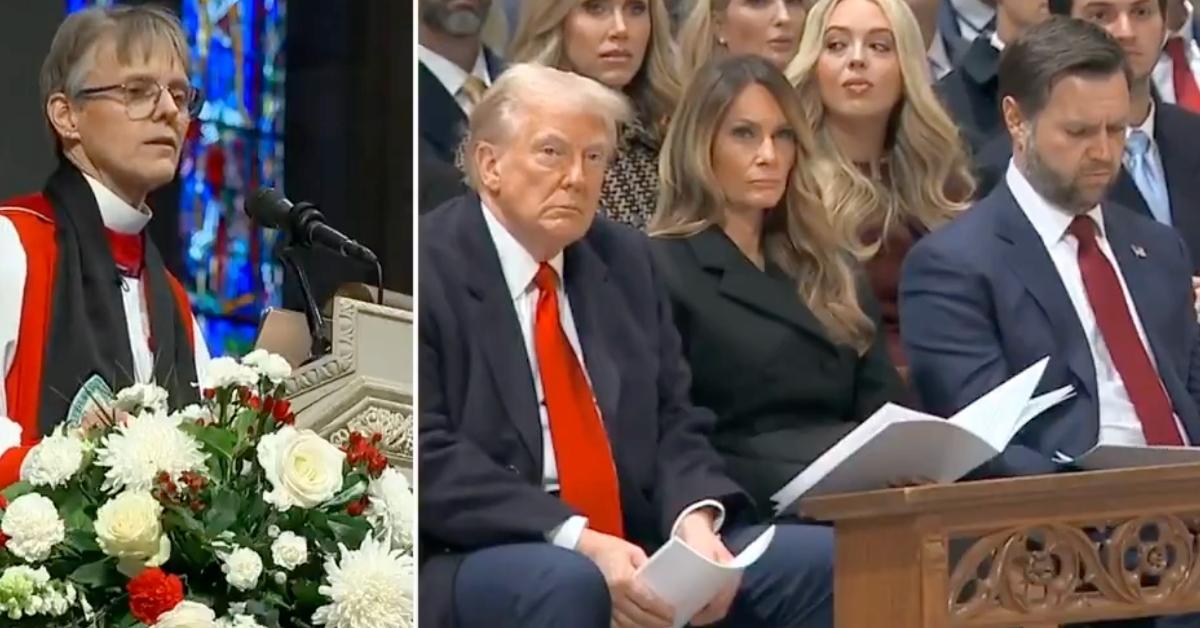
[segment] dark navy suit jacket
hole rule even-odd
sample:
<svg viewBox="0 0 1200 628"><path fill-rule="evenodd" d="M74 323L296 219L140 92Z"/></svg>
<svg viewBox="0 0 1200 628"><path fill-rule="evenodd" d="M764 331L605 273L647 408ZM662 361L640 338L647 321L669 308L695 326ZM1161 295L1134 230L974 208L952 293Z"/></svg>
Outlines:
<svg viewBox="0 0 1200 628"><path fill-rule="evenodd" d="M429 69L422 63L418 63L418 122L420 139L433 149L433 154L444 162L451 164L455 163L455 156L466 130L467 118L455 98ZM494 80L502 73L505 67L503 62L486 47L484 53L489 74Z"/></svg>
<svg viewBox="0 0 1200 628"><path fill-rule="evenodd" d="M454 576L466 552L507 543L546 541L545 535L577 512L542 489L543 449L538 403L523 337L497 252L487 230L478 196L468 193L421 217L419 295L419 475L421 626L449 626ZM709 440L715 417L689 403L690 379L670 310L669 300L652 266L649 238L634 229L597 217L587 234L564 251L564 282L590 380L608 433L618 473L627 540L652 550L666 540L676 517L689 505L709 498L722 501L729 522L753 515L748 497L724 474L722 461Z"/></svg>
<svg viewBox="0 0 1200 628"><path fill-rule="evenodd" d="M1071 384L1078 395L1030 422L1005 453L982 472L989 475L1044 473L1057 470L1051 459L1056 451L1075 457L1097 444L1099 421L1095 368L1084 332L1050 255L1005 183L1001 183L992 193L952 223L920 240L905 260L900 291L903 342L911 365L910 377L927 410L947 417L1046 355L1052 358L1037 392L1041 393ZM1200 330L1192 304L1191 259L1177 232L1137 213L1104 204L1105 232L1138 312L1163 383L1191 443L1200 445Z"/></svg>

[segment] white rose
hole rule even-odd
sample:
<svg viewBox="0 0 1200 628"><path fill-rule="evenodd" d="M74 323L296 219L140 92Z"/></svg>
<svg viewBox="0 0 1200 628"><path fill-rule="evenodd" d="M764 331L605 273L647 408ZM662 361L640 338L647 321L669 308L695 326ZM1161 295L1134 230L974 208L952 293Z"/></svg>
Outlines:
<svg viewBox="0 0 1200 628"><path fill-rule="evenodd" d="M197 404L192 404L172 414L172 418L176 418L181 422L185 421L194 423L202 420L207 421L213 418L211 412L207 407Z"/></svg>
<svg viewBox="0 0 1200 628"><path fill-rule="evenodd" d="M258 373L252 368L241 364L229 357L220 357L210 361L205 370L204 376L199 386L203 390L231 387L251 387L257 385L259 378Z"/></svg>
<svg viewBox="0 0 1200 628"><path fill-rule="evenodd" d="M254 369L273 384L278 384L291 375L292 367L284 358L276 354L270 353L262 349L258 349L243 357L241 363Z"/></svg>
<svg viewBox="0 0 1200 628"><path fill-rule="evenodd" d="M275 565L289 571L308 561L308 555L307 540L289 531L283 531L271 545L272 559Z"/></svg>
<svg viewBox="0 0 1200 628"><path fill-rule="evenodd" d="M55 487L67 483L83 465L84 447L81 439L66 435L61 428L43 439L25 456L20 469L20 479L38 487L44 486Z"/></svg>
<svg viewBox="0 0 1200 628"><path fill-rule="evenodd" d="M118 392L115 405L116 409L133 414L137 414L144 410L151 412L166 412L169 395L165 389L153 384L136 383Z"/></svg>
<svg viewBox="0 0 1200 628"><path fill-rule="evenodd" d="M17 498L9 503L0 522L0 529L8 538L6 547L9 552L27 562L40 562L49 558L52 548L65 539L65 524L59 516L54 504L48 497L35 493L28 493Z"/></svg>
<svg viewBox="0 0 1200 628"><path fill-rule="evenodd" d="M218 620L218 628L264 628L253 616L242 614L235 614Z"/></svg>
<svg viewBox="0 0 1200 628"><path fill-rule="evenodd" d="M162 614L152 628L217 628L215 613L208 607L198 603L186 600L181 602L172 610Z"/></svg>
<svg viewBox="0 0 1200 628"><path fill-rule="evenodd" d="M108 555L118 559L118 570L132 578L145 567L155 567L161 565L169 558L171 549L169 538L163 533L161 522L162 506L147 492L137 492L127 491L108 501L98 509L95 524L97 540L102 550Z"/></svg>
<svg viewBox="0 0 1200 628"><path fill-rule="evenodd" d="M264 435L257 446L257 457L273 490L263 496L264 500L284 512L294 505L303 508L313 508L330 499L343 488L343 467L346 454L311 430L297 430L291 426L285 426L276 432Z"/></svg>
<svg viewBox="0 0 1200 628"><path fill-rule="evenodd" d="M369 490L370 503L365 513L374 530L383 538L388 540L392 549L406 549L412 547L413 521L416 509L415 501L407 478L399 471L389 466L379 477L371 482Z"/></svg>
<svg viewBox="0 0 1200 628"><path fill-rule="evenodd" d="M243 548L238 548L224 558L222 570L226 575L227 582L232 586L243 591L251 590L256 586L263 569L263 563L260 556L251 549Z"/></svg>

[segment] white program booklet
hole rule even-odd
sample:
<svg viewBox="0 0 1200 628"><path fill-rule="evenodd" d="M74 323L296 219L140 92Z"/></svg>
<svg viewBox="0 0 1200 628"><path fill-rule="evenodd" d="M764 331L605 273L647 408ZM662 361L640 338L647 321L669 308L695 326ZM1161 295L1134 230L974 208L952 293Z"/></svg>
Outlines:
<svg viewBox="0 0 1200 628"><path fill-rule="evenodd" d="M893 404L887 404L823 454L772 496L777 514L792 509L801 496L841 493L885 488L895 479L917 477L940 483L954 481L1001 453L1016 434L1032 419L1074 394L1073 388L1068 386L1031 399L1049 361L1048 357L1032 365L947 419L919 412Z"/></svg>
<svg viewBox="0 0 1200 628"><path fill-rule="evenodd" d="M735 580L744 570L758 560L770 545L776 528L771 525L729 563L719 564L697 553L678 537L674 537L651 556L638 572L637 577L660 598L675 609L674 628L682 628L725 587Z"/></svg>
<svg viewBox="0 0 1200 628"><path fill-rule="evenodd" d="M1100 444L1074 459L1059 453L1053 459L1062 464L1071 464L1085 470L1101 470L1195 463L1200 462L1200 448L1177 446L1147 446Z"/></svg>

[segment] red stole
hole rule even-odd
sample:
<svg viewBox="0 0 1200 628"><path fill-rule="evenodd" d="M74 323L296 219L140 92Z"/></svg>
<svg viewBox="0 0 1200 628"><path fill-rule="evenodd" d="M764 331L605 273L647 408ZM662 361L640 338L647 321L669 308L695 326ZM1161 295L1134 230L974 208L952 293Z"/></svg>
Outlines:
<svg viewBox="0 0 1200 628"><path fill-rule="evenodd" d="M0 202L0 216L9 219L14 226L25 252L27 266L19 331L14 360L5 381L8 416L22 427L22 440L20 446L9 449L0 456L0 489L19 480L20 467L25 455L40 439L38 415L41 400L43 365L48 337L58 251L53 210L48 200L40 193ZM186 319L186 333L189 344L195 348L194 324L187 292L173 276L169 276L172 291Z"/></svg>

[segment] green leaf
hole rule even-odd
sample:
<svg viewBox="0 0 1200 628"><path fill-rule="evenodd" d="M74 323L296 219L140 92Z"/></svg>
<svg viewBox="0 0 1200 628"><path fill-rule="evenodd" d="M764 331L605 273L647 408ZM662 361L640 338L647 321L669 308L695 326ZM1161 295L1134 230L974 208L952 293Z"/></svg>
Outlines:
<svg viewBox="0 0 1200 628"><path fill-rule="evenodd" d="M362 479L358 479L344 489L324 504L326 507L339 508L343 507L347 504L361 497L366 492L368 485L366 481Z"/></svg>
<svg viewBox="0 0 1200 628"><path fill-rule="evenodd" d="M119 582L114 563L107 558L83 565L73 571L69 577L70 580L78 584L94 588L102 588L115 585Z"/></svg>
<svg viewBox="0 0 1200 628"><path fill-rule="evenodd" d="M76 528L68 531L65 539L68 546L81 553L94 552L99 552L100 548L96 540L94 532L89 524L87 529Z"/></svg>
<svg viewBox="0 0 1200 628"><path fill-rule="evenodd" d="M217 453L227 460L233 458L233 452L237 445L237 438L236 434L226 429L214 426L205 426L184 422L181 427L204 445L207 450Z"/></svg>
<svg viewBox="0 0 1200 628"><path fill-rule="evenodd" d="M211 536L215 536L229 529L238 519L238 512L242 499L240 495L231 490L223 490L217 494L210 504L204 516L207 533Z"/></svg>
<svg viewBox="0 0 1200 628"><path fill-rule="evenodd" d="M183 531L197 536L203 538L205 537L205 528L193 515L190 511L175 505L169 505L164 516L164 521L168 530L175 529Z"/></svg>
<svg viewBox="0 0 1200 628"><path fill-rule="evenodd" d="M33 492L34 488L29 482L20 481L10 485L2 491L2 492L6 499L10 502L19 497L29 493Z"/></svg>
<svg viewBox="0 0 1200 628"><path fill-rule="evenodd" d="M358 548L370 530L370 523L364 519L343 514L329 515L329 527L337 541L350 549Z"/></svg>
<svg viewBox="0 0 1200 628"><path fill-rule="evenodd" d="M323 605L326 601L323 596L319 593L317 582L310 580L297 580L292 583L291 589L295 600L298 606L317 607Z"/></svg>

